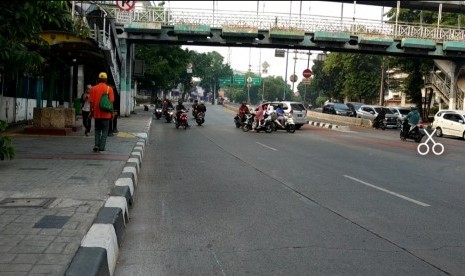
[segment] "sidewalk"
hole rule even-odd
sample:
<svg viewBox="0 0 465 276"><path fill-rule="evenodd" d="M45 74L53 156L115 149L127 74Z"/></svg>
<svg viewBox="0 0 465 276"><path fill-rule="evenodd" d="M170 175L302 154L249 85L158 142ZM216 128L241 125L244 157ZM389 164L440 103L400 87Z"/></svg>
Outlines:
<svg viewBox="0 0 465 276"><path fill-rule="evenodd" d="M105 152L93 153L94 138L93 130L87 138L83 129L68 136L25 135L21 130L7 134L12 137L17 157L10 161L0 161L0 275L64 275L78 251L84 246L95 247L100 241L87 241L91 227L108 219L108 214L101 214L103 209L119 210L115 213L122 213L127 222L127 207L111 208L118 204L118 191L124 194L124 185L115 186L122 176L129 175L129 185L136 184L137 176L152 118L152 111L143 111L143 107L137 107L134 115L118 118L118 134L108 138ZM107 249L109 271L113 271L110 255L114 254ZM133 186L128 197L126 194L127 202L132 203ZM116 230L119 240L122 235Z"/></svg>

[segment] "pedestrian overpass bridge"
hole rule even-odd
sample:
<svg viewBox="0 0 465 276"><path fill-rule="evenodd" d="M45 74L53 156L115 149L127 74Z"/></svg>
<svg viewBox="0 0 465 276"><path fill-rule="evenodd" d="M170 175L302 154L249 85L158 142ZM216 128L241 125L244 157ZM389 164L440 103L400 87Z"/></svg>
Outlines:
<svg viewBox="0 0 465 276"><path fill-rule="evenodd" d="M115 6L99 5L104 14L103 24L91 26L94 38L107 53L109 64L117 86L121 88L122 94L130 91L133 67L134 51L133 45L142 43L188 45L297 49L402 56L414 56L434 59L437 66L445 75L434 72L427 78L428 84L435 91L436 95L448 103L450 108L459 109L464 108L465 76L465 68L462 68L465 60L465 29L454 27L425 25L338 17L327 17L310 15L292 16L288 14L226 11L220 10L172 9L161 7L145 7L124 12Z"/></svg>

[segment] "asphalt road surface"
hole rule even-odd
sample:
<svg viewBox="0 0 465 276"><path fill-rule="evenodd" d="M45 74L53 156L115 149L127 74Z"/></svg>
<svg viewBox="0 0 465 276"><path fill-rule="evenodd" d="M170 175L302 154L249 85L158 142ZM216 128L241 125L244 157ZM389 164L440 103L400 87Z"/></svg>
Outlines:
<svg viewBox="0 0 465 276"><path fill-rule="evenodd" d="M154 119L136 193L137 199L127 226L115 275L430 275L463 275L465 271L465 176L463 161L465 141L451 138L432 138L444 145L444 153L438 156L431 153L423 156L417 153L417 142L400 142L398 130L378 130L354 127L345 132L319 128L307 125L293 134L282 131L270 133L244 132L233 125L234 113L221 106L207 105L206 124L199 126L189 117L191 126L188 130L179 129L163 120Z"/></svg>

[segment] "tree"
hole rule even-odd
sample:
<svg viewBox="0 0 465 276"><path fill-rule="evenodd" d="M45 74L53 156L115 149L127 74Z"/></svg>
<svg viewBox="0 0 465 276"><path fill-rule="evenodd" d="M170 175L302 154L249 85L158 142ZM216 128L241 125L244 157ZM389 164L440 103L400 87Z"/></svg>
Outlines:
<svg viewBox="0 0 465 276"><path fill-rule="evenodd" d="M350 100L365 101L371 101L377 97L380 85L380 76L381 58L380 56L356 54L338 53L330 53L324 63L323 72L327 75L324 79L327 86L324 95L334 100L342 101L346 98Z"/></svg>
<svg viewBox="0 0 465 276"><path fill-rule="evenodd" d="M0 1L0 36L0 72L8 75L13 76L18 72L33 73L39 73L48 72L39 67L44 63L45 59L42 53L49 51L48 46L40 37L39 33L45 30L57 30L73 32L74 28L70 10L68 5L68 1L35 1L18 0L14 1Z"/></svg>
<svg viewBox="0 0 465 276"><path fill-rule="evenodd" d="M422 107L422 97L421 90L424 86L423 77L433 68L434 62L432 59L422 58L393 58L388 59L389 66L393 68L399 68L404 72L408 72L409 76L404 81L403 90L402 90L413 103L418 107L420 114L423 114ZM436 25L438 20L439 15L437 12L429 11L424 11L405 9L399 9L399 21L412 23L413 22L428 25ZM456 25L463 26L465 19L460 16L460 14L450 13L442 13L442 22L446 25L451 26ZM395 22L397 9L391 9L387 14L390 22Z"/></svg>
<svg viewBox="0 0 465 276"><path fill-rule="evenodd" d="M179 83L185 83L186 75L186 67L190 58L189 50L182 50L180 46L152 45L137 45L136 50L136 59L144 60L144 76L135 77L141 89L147 89L153 92L164 91L176 86Z"/></svg>
<svg viewBox="0 0 465 276"><path fill-rule="evenodd" d="M224 77L233 77L233 72L229 65L224 63L224 57L216 51L205 53L197 53L194 51L191 56L191 61L194 67L193 71L193 75L201 79L200 85L205 91L210 92L214 92L217 96L217 91L220 87L219 82L219 78Z"/></svg>

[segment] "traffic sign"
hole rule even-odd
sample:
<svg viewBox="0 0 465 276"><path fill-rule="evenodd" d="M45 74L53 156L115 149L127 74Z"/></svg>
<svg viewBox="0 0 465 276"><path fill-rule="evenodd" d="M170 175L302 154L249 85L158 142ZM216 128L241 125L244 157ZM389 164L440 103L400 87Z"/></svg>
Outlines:
<svg viewBox="0 0 465 276"><path fill-rule="evenodd" d="M233 84L236 85L244 85L246 84L246 80L245 76L241 75L238 75L234 76L233 80Z"/></svg>
<svg viewBox="0 0 465 276"><path fill-rule="evenodd" d="M290 81L292 82L296 82L298 79L297 75L294 74L290 76Z"/></svg>
<svg viewBox="0 0 465 276"><path fill-rule="evenodd" d="M223 78L219 78L220 87L221 86L231 85L231 79L230 77L227 77Z"/></svg>
<svg viewBox="0 0 465 276"><path fill-rule="evenodd" d="M303 72L303 76L307 79L311 77L312 75L312 71L309 69L305 69Z"/></svg>
<svg viewBox="0 0 465 276"><path fill-rule="evenodd" d="M259 77L252 77L252 81L251 84L254 85L261 85L261 78Z"/></svg>
<svg viewBox="0 0 465 276"><path fill-rule="evenodd" d="M249 84L252 83L252 79L253 81L252 77L248 77L247 80L248 85Z"/></svg>
<svg viewBox="0 0 465 276"><path fill-rule="evenodd" d="M311 79L309 78L304 79L302 80L302 84L306 85L310 85L311 83Z"/></svg>
<svg viewBox="0 0 465 276"><path fill-rule="evenodd" d="M121 9L119 10L125 11L129 11L135 7L135 0L131 1L132 0L117 0L116 3L116 5Z"/></svg>

